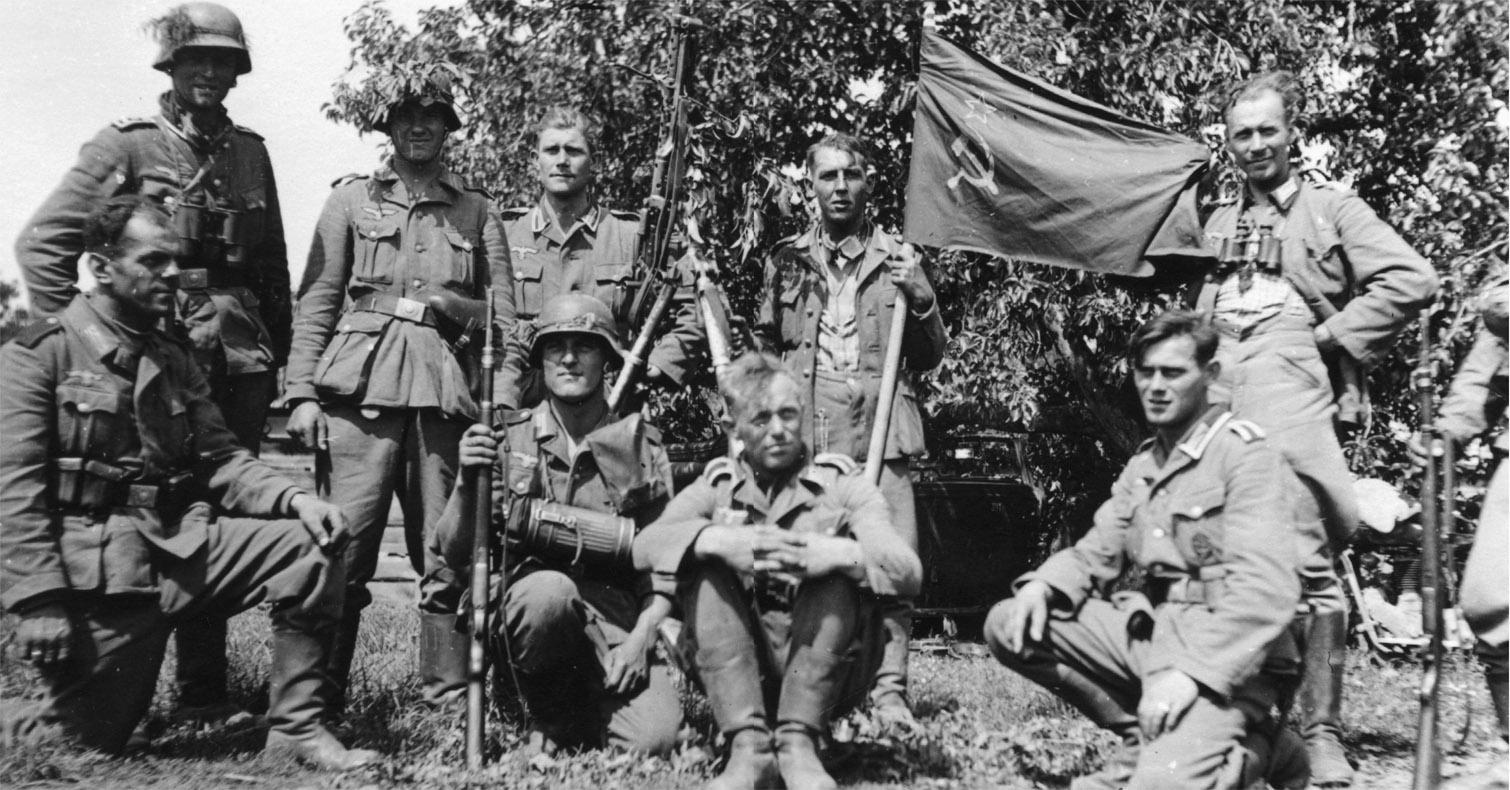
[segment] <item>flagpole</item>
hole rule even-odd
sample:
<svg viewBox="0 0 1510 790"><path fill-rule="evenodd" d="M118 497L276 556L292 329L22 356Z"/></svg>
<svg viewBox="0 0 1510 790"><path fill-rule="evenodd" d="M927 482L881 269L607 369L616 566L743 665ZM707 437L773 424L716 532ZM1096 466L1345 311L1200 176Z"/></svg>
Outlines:
<svg viewBox="0 0 1510 790"><path fill-rule="evenodd" d="M889 327L888 343L873 427L865 463L865 474L867 479L878 485L887 442L900 370L901 355L906 319L909 306L905 292L898 288Z"/></svg>

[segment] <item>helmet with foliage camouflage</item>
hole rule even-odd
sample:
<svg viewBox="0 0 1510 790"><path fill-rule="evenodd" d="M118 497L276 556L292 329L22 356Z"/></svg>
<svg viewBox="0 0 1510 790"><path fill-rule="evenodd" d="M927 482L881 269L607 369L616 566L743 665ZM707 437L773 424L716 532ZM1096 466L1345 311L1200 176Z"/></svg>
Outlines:
<svg viewBox="0 0 1510 790"><path fill-rule="evenodd" d="M530 347L530 360L534 366L539 367L545 338L567 334L582 334L594 336L602 340L610 352L610 364L616 364L622 357L624 352L619 344L611 311L605 303L593 296L579 292L559 294L547 302L537 320L538 327Z"/></svg>
<svg viewBox="0 0 1510 790"><path fill-rule="evenodd" d="M189 2L175 7L162 16L151 21L147 25L159 43L161 48L154 64L155 69L166 72L171 70L180 51L189 48L228 49L234 53L237 76L252 70L248 47L240 20L232 11L218 4L206 2Z"/></svg>
<svg viewBox="0 0 1510 790"><path fill-rule="evenodd" d="M410 104L417 104L422 107L437 105L443 110L447 132L454 132L463 125L455 109L455 97L452 87L453 77L448 64L437 63L417 69L406 78L393 80L388 91L386 107L372 123L373 130L385 133L389 132L389 119L399 109Z"/></svg>

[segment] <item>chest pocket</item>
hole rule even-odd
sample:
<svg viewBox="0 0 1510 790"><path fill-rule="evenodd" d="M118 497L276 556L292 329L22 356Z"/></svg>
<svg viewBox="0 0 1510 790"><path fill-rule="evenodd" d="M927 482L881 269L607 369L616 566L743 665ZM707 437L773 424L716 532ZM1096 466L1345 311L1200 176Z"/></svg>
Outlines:
<svg viewBox="0 0 1510 790"><path fill-rule="evenodd" d="M131 404L129 394L117 391L65 384L57 387L59 449L64 455L115 460L124 449L122 442L129 434L125 421L131 418Z"/></svg>
<svg viewBox="0 0 1510 790"><path fill-rule="evenodd" d="M626 263L599 263L593 267L596 296L610 307L613 316L623 316L628 307L632 285L632 266Z"/></svg>
<svg viewBox="0 0 1510 790"><path fill-rule="evenodd" d="M354 247L353 276L360 281L373 284L391 285L400 250L401 220L397 215L379 220L358 220L354 229Z"/></svg>
<svg viewBox="0 0 1510 790"><path fill-rule="evenodd" d="M469 294L474 292L474 286L477 280L475 276L480 244L476 232L469 234L455 228L448 227L440 230L444 246L450 253L445 285Z"/></svg>
<svg viewBox="0 0 1510 790"><path fill-rule="evenodd" d="M1170 503L1171 534L1185 560L1196 568L1217 565L1222 562L1223 524L1222 516L1225 502L1225 491L1220 485L1187 493L1176 494Z"/></svg>
<svg viewBox="0 0 1510 790"><path fill-rule="evenodd" d="M543 289L544 251L537 251L520 254L512 261L517 314L520 319L537 317L543 308L544 296ZM513 251L517 254L520 249L516 247Z"/></svg>
<svg viewBox="0 0 1510 790"><path fill-rule="evenodd" d="M1305 237L1304 244L1307 256L1312 264L1319 270L1333 276L1337 279L1352 282L1351 273L1344 271L1345 261L1341 240L1330 223L1318 222Z"/></svg>

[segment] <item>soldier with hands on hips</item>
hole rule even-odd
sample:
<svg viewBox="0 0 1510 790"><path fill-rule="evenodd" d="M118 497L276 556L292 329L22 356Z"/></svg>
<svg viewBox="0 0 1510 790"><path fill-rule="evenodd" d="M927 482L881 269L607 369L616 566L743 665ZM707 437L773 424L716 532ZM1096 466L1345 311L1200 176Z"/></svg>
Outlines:
<svg viewBox="0 0 1510 790"><path fill-rule="evenodd" d="M819 221L804 234L782 242L765 263L765 287L754 334L765 349L777 354L798 377L807 409L802 427L802 439L813 452L843 454L863 463L868 450L898 290L906 296L907 313L894 319L905 321L902 362L879 485L891 510L891 523L914 553L918 547L916 516L908 458L926 451L921 414L909 371L929 371L942 361L947 339L931 286L912 248L872 225L866 213L871 189L868 156L860 140L845 134L833 134L816 143L808 151L807 166L817 201ZM911 719L907 701L907 655L911 626L910 601L895 601L887 605L888 648L871 697L882 714L904 720Z"/></svg>
<svg viewBox="0 0 1510 790"><path fill-rule="evenodd" d="M27 225L16 246L17 261L26 280L34 313L47 316L67 309L76 293L85 217L99 201L114 195L143 194L163 203L172 217L178 245L177 305L169 319L186 331L211 387L211 394L241 446L258 453L270 403L276 396L276 373L287 357L291 317L290 284L277 187L263 137L232 122L223 105L226 95L253 66L241 23L232 11L211 2L190 2L175 7L149 24L162 46L153 66L171 77L172 87L159 97L157 115L118 120L84 145L76 164ZM250 715L229 704L226 688L225 623L183 620L177 632L180 718L201 723L244 720Z"/></svg>
<svg viewBox="0 0 1510 790"><path fill-rule="evenodd" d="M1220 330L1222 374L1213 391L1213 401L1228 404L1238 417L1258 423L1307 486L1301 517L1321 522L1332 545L1311 554L1304 567L1304 602L1310 613L1303 624L1306 671L1299 695L1302 726L1312 756L1313 780L1320 787L1350 786L1354 772L1340 743L1342 687L1347 628L1346 600L1332 565L1333 550L1349 539L1360 521L1353 481L1336 435L1337 423L1360 424L1367 420L1366 366L1385 355L1406 325L1434 296L1438 282L1431 266L1357 196L1339 184L1311 184L1291 171L1290 150L1299 139L1304 97L1291 74L1276 72L1258 76L1233 89L1224 109L1228 149L1245 177L1239 199L1218 207L1204 226L1208 242L1222 260L1197 291L1196 306Z"/></svg>
<svg viewBox="0 0 1510 790"><path fill-rule="evenodd" d="M392 139L393 158L372 175L341 180L323 208L302 283L285 390L291 407L288 432L306 446L329 454L331 496L349 518L353 537L346 550L348 592L330 674L343 692L347 684L362 610L372 599L365 585L373 578L390 505L397 491L412 565L420 576L421 631L419 663L423 699L432 706L460 699L465 687L467 639L453 627L461 591L454 571L432 550L433 534L456 478L457 447L467 426L477 418L475 348L458 304L479 305L490 287L512 281L502 226L484 191L467 186L442 160L449 133L461 127L445 71L433 67L424 86L396 94L374 126ZM514 317L512 289L495 288L498 317L505 322Z"/></svg>
<svg viewBox="0 0 1510 790"><path fill-rule="evenodd" d="M987 642L999 661L1056 694L1123 741L1102 771L1072 783L1079 790L1098 788L1244 788L1263 777L1276 787L1304 787L1309 775L1298 737L1269 719L1270 709L1293 682L1298 657L1290 627L1300 595L1299 542L1292 510L1299 483L1280 454L1268 445L1260 428L1207 401L1208 388L1219 373L1216 332L1192 311L1172 311L1149 321L1133 337L1130 354L1144 415L1156 433L1129 462L1085 537L1015 582L1016 594L992 608L985 625ZM1090 597L1113 583L1130 563L1148 574L1147 594L1116 594L1109 600Z"/></svg>
<svg viewBox="0 0 1510 790"><path fill-rule="evenodd" d="M211 616L223 619L260 604L271 604L272 657L266 750L334 771L361 767L380 759L375 752L347 749L324 727L326 636L340 614L343 567L325 555L347 539L341 510L308 494L256 459L228 430L190 349L161 327L175 309L178 244L170 218L145 195L110 198L84 220L82 256L99 286L74 300L62 313L35 323L0 351L7 377L0 387L0 431L8 438L0 468L0 604L19 619L14 648L42 672L41 701L5 707L4 740L9 745L59 729L84 746L118 755L150 705L169 632L186 618Z"/></svg>
<svg viewBox="0 0 1510 790"><path fill-rule="evenodd" d="M635 213L612 210L598 203L594 193L598 128L594 120L578 110L559 107L548 109L536 126L536 173L543 191L537 205L504 210L503 218L512 260L515 305L520 322L536 320L546 304L560 294L580 292L591 295L608 305L615 319L615 332L627 346L633 343L638 330L631 315L637 288L654 288L654 283L635 283L639 217ZM703 353L704 334L692 299L683 292L673 304L673 326L651 349L645 368L646 382L680 386L693 362ZM531 408L545 397L539 370L531 365L527 335L507 347L499 379L498 402L512 408ZM692 277L682 266L678 271L689 292Z"/></svg>
<svg viewBox="0 0 1510 790"><path fill-rule="evenodd" d="M671 496L670 467L657 430L634 414L618 419L607 410L604 374L621 364L622 351L608 305L587 294L566 293L547 301L530 347L530 365L540 372L547 397L531 409L508 413L497 428L474 425L463 438L459 456L464 467L497 464L493 529L511 535L506 590L492 584L492 655L513 665L497 669L516 677L532 718L529 746L549 754L563 748L610 746L662 756L673 750L683 716L669 669L654 651L658 626L672 609L672 596L651 590L647 575L635 572L628 551L635 532L658 517ZM462 474L438 533L441 550L453 567L466 567L473 540L467 519L473 477ZM612 528L610 545L580 534L566 543L540 544L528 539L543 529L570 523L581 532L593 524Z"/></svg>
<svg viewBox="0 0 1510 790"><path fill-rule="evenodd" d="M678 597L684 617L684 652L693 657L693 674L706 692L716 725L731 747L727 766L709 790L784 786L790 790L817 790L836 787L816 755L832 719L863 701L883 654L885 637L879 607L881 600L916 595L922 572L916 553L895 533L884 497L846 455L813 454L803 439L805 382L770 355L748 354L731 364L723 381L729 425L742 447L739 458L715 460L698 480L672 500L660 518L635 539L635 567L651 573L655 591Z"/></svg>

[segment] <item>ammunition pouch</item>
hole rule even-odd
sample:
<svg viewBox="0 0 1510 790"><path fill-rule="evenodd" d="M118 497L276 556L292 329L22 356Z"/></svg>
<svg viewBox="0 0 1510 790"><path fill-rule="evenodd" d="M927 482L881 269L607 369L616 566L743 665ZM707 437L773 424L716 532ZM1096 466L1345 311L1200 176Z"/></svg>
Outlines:
<svg viewBox="0 0 1510 790"><path fill-rule="evenodd" d="M150 479L142 479L137 471L90 459L70 457L54 459L52 463L54 506L66 510L93 512L116 507L136 507L157 510L166 521L176 517L194 503L203 499L192 472L183 472Z"/></svg>

